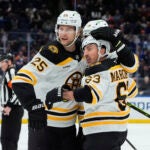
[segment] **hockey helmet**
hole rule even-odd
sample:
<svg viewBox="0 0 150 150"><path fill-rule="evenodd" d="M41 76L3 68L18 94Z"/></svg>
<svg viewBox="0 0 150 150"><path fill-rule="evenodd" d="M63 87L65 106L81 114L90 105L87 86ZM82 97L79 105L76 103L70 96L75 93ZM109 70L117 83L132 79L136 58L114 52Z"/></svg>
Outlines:
<svg viewBox="0 0 150 150"><path fill-rule="evenodd" d="M111 49L110 42L103 40L97 40L90 35L91 36L86 37L83 41L82 43L82 47L83 51L85 47L86 46L90 44L96 44L98 48L99 52L101 49L101 48L105 48L106 51L105 54L101 55L103 54L98 53L99 57L98 58L98 62L100 58L103 57L108 56L110 52Z"/></svg>
<svg viewBox="0 0 150 150"><path fill-rule="evenodd" d="M82 22L80 14L76 11L64 10L66 11L64 11L58 16L56 25L55 26L56 39L59 41L58 33L58 29L59 25L63 25L74 26L76 30L76 36L74 40L71 44L71 45L68 46L70 46L74 43L78 37L77 34L81 27Z"/></svg>
<svg viewBox="0 0 150 150"><path fill-rule="evenodd" d="M108 27L108 23L104 20L100 19L101 20L96 20L90 21L84 26L83 31L83 37L90 35L91 31L92 31L101 27Z"/></svg>

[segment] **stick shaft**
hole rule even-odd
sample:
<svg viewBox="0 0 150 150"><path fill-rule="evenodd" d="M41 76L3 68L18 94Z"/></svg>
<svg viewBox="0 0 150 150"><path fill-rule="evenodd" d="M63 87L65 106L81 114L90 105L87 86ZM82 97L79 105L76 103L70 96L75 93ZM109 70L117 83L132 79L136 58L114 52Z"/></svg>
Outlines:
<svg viewBox="0 0 150 150"><path fill-rule="evenodd" d="M137 150L135 146L126 138L127 143L134 149L132 150Z"/></svg>
<svg viewBox="0 0 150 150"><path fill-rule="evenodd" d="M149 114L141 109L132 104L128 102L127 101L127 105L139 112L149 118L150 118L150 114Z"/></svg>

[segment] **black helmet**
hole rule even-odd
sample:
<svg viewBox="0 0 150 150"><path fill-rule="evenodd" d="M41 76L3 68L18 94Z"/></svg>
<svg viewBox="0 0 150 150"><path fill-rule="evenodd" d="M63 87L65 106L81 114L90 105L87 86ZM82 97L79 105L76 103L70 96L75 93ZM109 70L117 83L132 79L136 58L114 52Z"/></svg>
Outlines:
<svg viewBox="0 0 150 150"><path fill-rule="evenodd" d="M0 62L5 60L8 61L6 60L11 60L13 63L13 55L10 53L6 54L4 54L0 55Z"/></svg>

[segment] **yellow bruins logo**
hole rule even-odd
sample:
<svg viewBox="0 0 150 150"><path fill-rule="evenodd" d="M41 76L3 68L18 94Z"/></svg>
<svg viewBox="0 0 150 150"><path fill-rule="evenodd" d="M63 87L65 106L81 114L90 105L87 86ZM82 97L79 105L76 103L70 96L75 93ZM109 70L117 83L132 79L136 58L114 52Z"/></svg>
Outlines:
<svg viewBox="0 0 150 150"><path fill-rule="evenodd" d="M80 87L81 83L82 75L80 72L76 72L72 74L71 74L66 81L65 84L69 85L71 89L77 89L75 88Z"/></svg>
<svg viewBox="0 0 150 150"><path fill-rule="evenodd" d="M54 53L58 54L58 50L59 51L57 47L53 45L49 45L51 46L48 46L48 49L53 53Z"/></svg>

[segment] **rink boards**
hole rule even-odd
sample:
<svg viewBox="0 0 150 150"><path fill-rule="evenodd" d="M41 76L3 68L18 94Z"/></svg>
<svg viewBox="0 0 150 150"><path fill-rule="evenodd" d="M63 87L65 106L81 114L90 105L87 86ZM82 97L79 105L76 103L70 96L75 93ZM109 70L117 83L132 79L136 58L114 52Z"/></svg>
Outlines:
<svg viewBox="0 0 150 150"><path fill-rule="evenodd" d="M137 107L141 109L150 114L150 97L138 97L128 100L129 102L133 104ZM150 119L147 117L146 117L142 114L131 108L130 118L129 119L129 123L150 123ZM28 122L27 120L28 116L26 111L25 110L24 115L22 120L22 124L23 122L24 124ZM0 117L0 121L1 123L1 119Z"/></svg>

